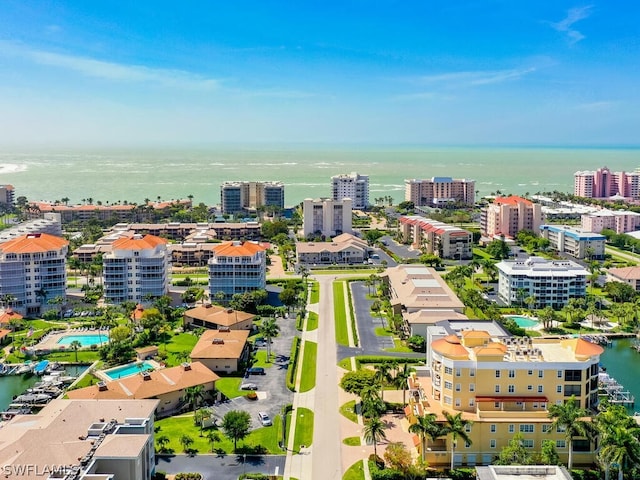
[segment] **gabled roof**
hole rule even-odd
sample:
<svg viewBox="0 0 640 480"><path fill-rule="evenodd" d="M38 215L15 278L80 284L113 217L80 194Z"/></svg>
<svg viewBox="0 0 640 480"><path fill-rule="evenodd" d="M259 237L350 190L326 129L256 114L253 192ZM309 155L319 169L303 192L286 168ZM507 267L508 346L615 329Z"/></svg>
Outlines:
<svg viewBox="0 0 640 480"><path fill-rule="evenodd" d="M20 314L16 312L10 307L9 307L4 310L4 311L0 316L0 325L5 324L9 324L10 321L14 319L19 320L23 318L24 317Z"/></svg>
<svg viewBox="0 0 640 480"><path fill-rule="evenodd" d="M246 330L231 330L226 332L217 330L209 330L204 332L194 347L191 353L191 358L195 360L202 359L239 359L242 355L244 349L250 332Z"/></svg>
<svg viewBox="0 0 640 480"><path fill-rule="evenodd" d="M0 245L0 252L5 253L13 253L17 254L26 253L43 253L51 251L56 251L68 245L68 241L60 237L43 233L34 233L15 238Z"/></svg>
<svg viewBox="0 0 640 480"><path fill-rule="evenodd" d="M632 267L612 268L608 269L606 272L615 277L626 280L640 280L640 267L634 266L636 267Z"/></svg>

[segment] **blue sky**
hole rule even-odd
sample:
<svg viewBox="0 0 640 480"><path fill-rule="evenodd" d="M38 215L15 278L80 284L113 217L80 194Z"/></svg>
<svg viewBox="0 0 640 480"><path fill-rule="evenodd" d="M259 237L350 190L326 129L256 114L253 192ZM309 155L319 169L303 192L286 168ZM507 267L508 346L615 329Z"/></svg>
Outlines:
<svg viewBox="0 0 640 480"><path fill-rule="evenodd" d="M640 36L637 24L640 8L635 2L614 0L586 3L556 0L524 1L329 1L319 2L233 1L103 1L99 2L3 0L0 19L0 145L199 145L222 142L278 142L415 144L638 145Z"/></svg>

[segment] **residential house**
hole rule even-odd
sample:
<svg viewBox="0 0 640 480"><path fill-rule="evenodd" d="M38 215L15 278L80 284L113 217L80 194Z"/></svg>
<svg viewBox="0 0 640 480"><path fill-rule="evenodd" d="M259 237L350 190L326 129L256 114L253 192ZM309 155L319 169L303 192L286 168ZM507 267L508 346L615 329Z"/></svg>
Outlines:
<svg viewBox="0 0 640 480"><path fill-rule="evenodd" d="M249 348L247 342L249 331L245 330L238 330L223 329L219 330L208 330L203 333L194 347L191 353L191 359L195 362L201 362L213 372L221 372L230 373L239 371L241 362L247 361L249 353Z"/></svg>
<svg viewBox="0 0 640 480"><path fill-rule="evenodd" d="M251 331L253 328L253 321L256 315L210 304L206 304L184 311L184 326L201 327L216 330L227 328L231 330L247 330Z"/></svg>

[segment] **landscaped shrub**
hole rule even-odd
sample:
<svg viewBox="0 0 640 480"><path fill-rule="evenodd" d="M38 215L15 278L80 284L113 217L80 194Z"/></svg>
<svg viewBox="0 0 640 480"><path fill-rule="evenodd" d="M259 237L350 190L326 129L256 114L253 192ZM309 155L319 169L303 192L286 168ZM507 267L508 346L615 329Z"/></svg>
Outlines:
<svg viewBox="0 0 640 480"><path fill-rule="evenodd" d="M175 480L202 480L202 475L199 473L179 473L175 476Z"/></svg>
<svg viewBox="0 0 640 480"><path fill-rule="evenodd" d="M295 386L296 370L298 361L298 357L300 342L300 337L294 337L291 352L289 364L287 370L287 376L286 378L287 388L292 391L295 391Z"/></svg>
<svg viewBox="0 0 640 480"><path fill-rule="evenodd" d="M381 469L376 469L371 471L371 476L372 480L404 480L405 478L404 474L397 470L386 468Z"/></svg>
<svg viewBox="0 0 640 480"><path fill-rule="evenodd" d="M456 468L458 469L448 470L448 476L453 480L475 480L476 478L475 468Z"/></svg>
<svg viewBox="0 0 640 480"><path fill-rule="evenodd" d="M154 480L165 480L166 478L166 472L162 471L156 471L154 476Z"/></svg>
<svg viewBox="0 0 640 480"><path fill-rule="evenodd" d="M408 346L413 350L419 352L423 352L425 351L426 343L425 338L420 335L413 335L411 336L410 336L407 342Z"/></svg>
<svg viewBox="0 0 640 480"><path fill-rule="evenodd" d="M370 454L368 458L369 462L374 462L379 469L383 469L385 466L384 458L383 460L380 456L374 454Z"/></svg>

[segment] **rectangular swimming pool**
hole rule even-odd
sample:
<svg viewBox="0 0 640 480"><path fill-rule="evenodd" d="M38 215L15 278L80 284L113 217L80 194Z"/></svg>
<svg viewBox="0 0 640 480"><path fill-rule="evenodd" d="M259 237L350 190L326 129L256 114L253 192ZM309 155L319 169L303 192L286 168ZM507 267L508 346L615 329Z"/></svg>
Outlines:
<svg viewBox="0 0 640 480"><path fill-rule="evenodd" d="M82 347L88 347L94 345L100 346L102 344L108 343L109 339L108 335L104 334L71 334L62 336L57 342L58 345L65 346L69 346L72 342L77 341L81 344Z"/></svg>
<svg viewBox="0 0 640 480"><path fill-rule="evenodd" d="M132 363L118 367L103 371L104 374L113 380L127 377L145 371L154 370L154 366L148 362L138 362Z"/></svg>

